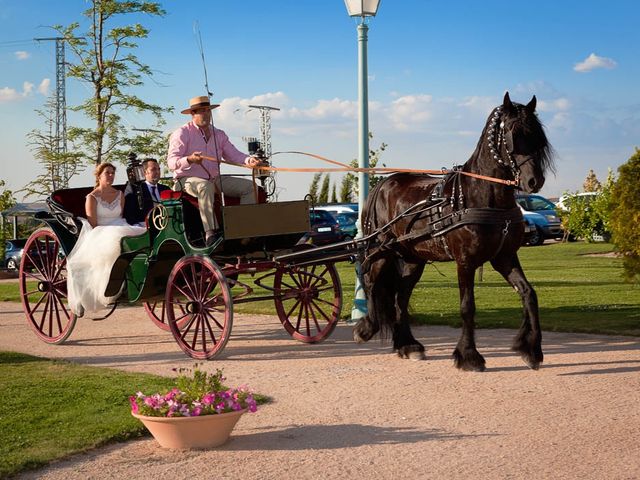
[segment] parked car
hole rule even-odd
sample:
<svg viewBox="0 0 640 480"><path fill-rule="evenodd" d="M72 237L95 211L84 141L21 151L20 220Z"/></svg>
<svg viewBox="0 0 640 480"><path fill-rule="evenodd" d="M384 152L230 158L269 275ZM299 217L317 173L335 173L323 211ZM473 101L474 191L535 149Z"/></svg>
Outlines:
<svg viewBox="0 0 640 480"><path fill-rule="evenodd" d="M19 268L23 253L23 250L26 243L27 239L14 239L12 240L7 240L5 245L4 266L9 270L15 270Z"/></svg>
<svg viewBox="0 0 640 480"><path fill-rule="evenodd" d="M358 213L359 208L357 203L339 203L333 204L321 205L315 206L315 210L322 210L327 211L333 214L344 213L353 212Z"/></svg>
<svg viewBox="0 0 640 480"><path fill-rule="evenodd" d="M554 203L540 195L530 195L518 194L515 199L522 210L525 217L529 219L535 224L538 236L533 238L529 243L531 245L539 245L543 243L545 239L562 239L564 234L560 219L557 214Z"/></svg>
<svg viewBox="0 0 640 480"><path fill-rule="evenodd" d="M571 208L571 204L576 201L584 202L588 204L596 198L600 193L598 192L582 192L578 193L570 194L565 194L560 197L558 201L555 205L557 209L569 211Z"/></svg>
<svg viewBox="0 0 640 480"><path fill-rule="evenodd" d="M310 209L310 217L311 231L305 234L298 243L306 243L316 245L321 245L339 242L344 238L336 219L327 211L315 209Z"/></svg>
<svg viewBox="0 0 640 480"><path fill-rule="evenodd" d="M349 239L354 239L357 233L357 228L358 212L344 212L342 213L338 213L333 215L336 220L337 221L344 240Z"/></svg>
<svg viewBox="0 0 640 480"><path fill-rule="evenodd" d="M524 220L524 235L522 244L527 245L534 246L540 244L534 242L538 241L539 234L538 234L536 226L533 220L527 215L523 212Z"/></svg>

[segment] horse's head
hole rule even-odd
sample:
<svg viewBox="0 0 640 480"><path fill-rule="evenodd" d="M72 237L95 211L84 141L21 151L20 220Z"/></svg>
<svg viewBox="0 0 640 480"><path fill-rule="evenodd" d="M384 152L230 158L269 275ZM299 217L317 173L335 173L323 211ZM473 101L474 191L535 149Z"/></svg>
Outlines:
<svg viewBox="0 0 640 480"><path fill-rule="evenodd" d="M535 113L536 101L535 94L527 105L512 103L507 91L504 97L503 104L494 110L488 120L484 138L493 161L501 167L510 171L510 176L518 182L518 188L528 193L534 193L541 189L545 181L545 174L548 169L553 169L552 150L547 139L542 125Z"/></svg>

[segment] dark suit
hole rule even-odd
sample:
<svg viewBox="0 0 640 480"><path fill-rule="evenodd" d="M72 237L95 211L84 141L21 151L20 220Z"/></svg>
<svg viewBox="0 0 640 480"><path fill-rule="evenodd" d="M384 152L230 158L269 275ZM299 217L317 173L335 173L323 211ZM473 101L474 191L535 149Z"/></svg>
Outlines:
<svg viewBox="0 0 640 480"><path fill-rule="evenodd" d="M150 192L146 182L142 181L134 185L128 182L124 193L125 197L124 213L124 217L129 224L133 225L137 223L144 223L146 216L153 207L154 203ZM167 190L171 190L166 186L161 184L157 184L158 196L160 196L160 192ZM138 189L141 193L142 197L142 208L140 207L138 195Z"/></svg>

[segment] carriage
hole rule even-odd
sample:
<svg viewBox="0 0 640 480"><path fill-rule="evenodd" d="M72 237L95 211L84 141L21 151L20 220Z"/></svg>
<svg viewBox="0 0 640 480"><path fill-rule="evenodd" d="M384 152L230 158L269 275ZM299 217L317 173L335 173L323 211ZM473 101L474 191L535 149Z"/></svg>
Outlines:
<svg viewBox="0 0 640 480"><path fill-rule="evenodd" d="M522 300L522 323L511 346L531 369L538 369L543 359L537 294L525 275L517 255L524 233L522 214L515 201L516 188L532 194L543 187L546 173L553 169L553 152L536 113L536 96L526 105L511 102L508 91L502 103L490 113L476 148L467 162L436 178L421 171L404 170L380 182L370 194L361 216L363 236L355 240L310 248L298 241L309 228L309 204L305 201L265 203L232 206L228 201L218 214L225 231L220 244L206 248L196 245L203 232L195 198L172 191L150 213L145 234L121 239L121 253L112 270L105 295L112 296L122 290L121 297L131 303L141 302L152 321L165 330L170 330L181 349L192 358L211 359L223 350L231 331L234 304L272 299L281 322L291 336L304 342L318 342L330 336L341 314L342 293L334 262L358 258L361 267L359 273L367 300L367 313L354 328L354 341L364 343L380 333L392 338L394 351L402 358L425 359L424 346L411 334L409 299L428 262L456 261L463 332L453 352L455 366L464 370L484 371L485 359L476 349L474 279L476 270L488 262L515 290ZM77 318L66 306L65 255L71 251L79 230L74 217L83 213L73 209L85 191L55 191L49 202L51 211L38 217L50 226L36 232L28 240L19 273L23 306L32 329L47 343L61 343L69 336ZM250 274L252 285L239 279L241 274Z"/></svg>
<svg viewBox="0 0 640 480"><path fill-rule="evenodd" d="M147 230L142 235L121 238L121 252L112 269L104 296L118 298L99 319L106 318L119 304L141 305L152 322L163 330L170 331L181 349L193 359L211 359L222 352L231 334L234 305L259 301L273 301L278 317L286 331L295 339L308 343L321 342L332 333L340 317L342 302L341 283L332 259L316 258L302 264L291 264L278 260L278 256L311 249L300 240L309 229L309 201L267 202L264 190L256 188L257 204L238 205L238 199L226 197L224 207L217 201L216 214L223 229L221 243L206 247L202 241L203 231L196 198L182 192L164 191L161 200L146 217ZM51 344L60 344L69 337L78 319L67 303L65 257L72 251L79 234L78 216L84 216L84 199L91 187L57 190L48 198L49 212L40 212L35 216L47 225L32 234L25 245L19 276L22 304L28 323L40 339Z"/></svg>

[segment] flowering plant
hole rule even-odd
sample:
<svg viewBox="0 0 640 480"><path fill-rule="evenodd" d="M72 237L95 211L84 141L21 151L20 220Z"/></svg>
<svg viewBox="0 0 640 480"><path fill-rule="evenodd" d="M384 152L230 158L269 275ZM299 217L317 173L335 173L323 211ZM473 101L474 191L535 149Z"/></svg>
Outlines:
<svg viewBox="0 0 640 480"><path fill-rule="evenodd" d="M129 398L132 412L139 415L159 417L188 417L218 414L247 409L251 412L257 411L257 405L252 393L246 386L228 388L223 385L224 378L222 370L218 369L215 374L209 374L200 370L196 367L190 377L182 373L191 369L178 369L179 375L176 380L176 386L164 394L158 393L148 396L140 392Z"/></svg>

